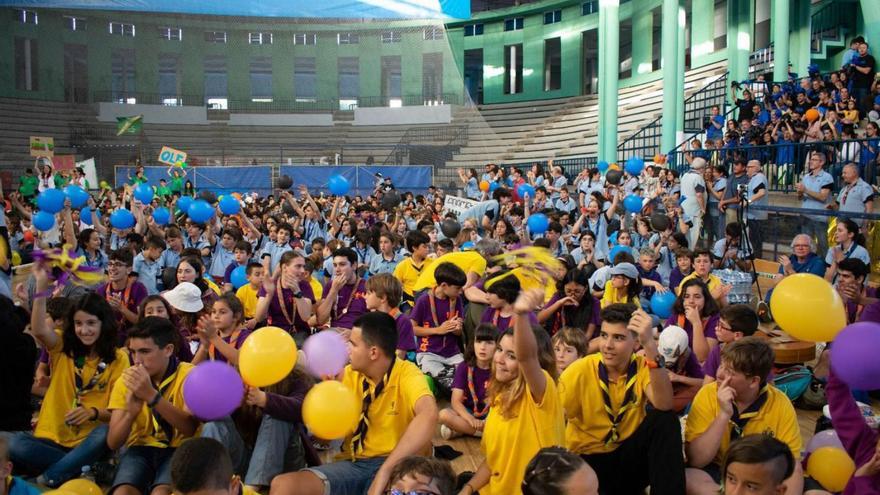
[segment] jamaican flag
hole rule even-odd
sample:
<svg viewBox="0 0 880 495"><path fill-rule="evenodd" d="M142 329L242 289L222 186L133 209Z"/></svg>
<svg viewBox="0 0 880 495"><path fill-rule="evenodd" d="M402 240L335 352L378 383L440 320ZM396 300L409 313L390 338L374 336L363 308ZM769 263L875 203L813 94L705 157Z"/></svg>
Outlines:
<svg viewBox="0 0 880 495"><path fill-rule="evenodd" d="M142 124L143 114L127 117L117 117L117 136L121 136L123 134L139 134L142 129Z"/></svg>

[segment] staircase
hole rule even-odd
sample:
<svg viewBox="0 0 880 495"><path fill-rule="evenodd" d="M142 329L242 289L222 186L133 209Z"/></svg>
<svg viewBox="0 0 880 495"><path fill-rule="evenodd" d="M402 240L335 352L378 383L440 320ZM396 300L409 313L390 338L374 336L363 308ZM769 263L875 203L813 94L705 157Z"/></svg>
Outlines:
<svg viewBox="0 0 880 495"><path fill-rule="evenodd" d="M848 46L846 38L848 34L854 31L856 18L855 13L859 7L857 1L830 1L818 8L811 16L811 39L810 46L812 59L821 60L829 59ZM848 10L845 4L851 4L853 8Z"/></svg>

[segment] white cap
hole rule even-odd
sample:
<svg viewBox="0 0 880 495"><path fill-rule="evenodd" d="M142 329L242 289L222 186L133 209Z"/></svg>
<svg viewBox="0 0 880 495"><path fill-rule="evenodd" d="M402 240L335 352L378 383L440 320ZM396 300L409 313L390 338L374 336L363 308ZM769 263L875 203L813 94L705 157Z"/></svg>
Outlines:
<svg viewBox="0 0 880 495"><path fill-rule="evenodd" d="M662 330L659 337L658 348L659 352L664 358L668 366L676 362L689 348L689 339L685 330L678 326L669 326Z"/></svg>
<svg viewBox="0 0 880 495"><path fill-rule="evenodd" d="M197 286L188 282L183 282L178 284L175 288L162 294L162 297L175 309L189 313L195 313L201 311L204 307L201 297L201 292Z"/></svg>

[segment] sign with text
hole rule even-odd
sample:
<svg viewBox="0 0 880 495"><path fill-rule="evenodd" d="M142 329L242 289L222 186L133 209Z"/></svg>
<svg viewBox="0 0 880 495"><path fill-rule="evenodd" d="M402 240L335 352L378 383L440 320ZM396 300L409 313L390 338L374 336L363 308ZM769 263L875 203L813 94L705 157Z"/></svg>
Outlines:
<svg viewBox="0 0 880 495"><path fill-rule="evenodd" d="M444 209L448 212L456 213L456 216L460 216L463 212L477 204L479 202L470 199L452 196L446 196L444 202Z"/></svg>
<svg viewBox="0 0 880 495"><path fill-rule="evenodd" d="M30 155L33 157L50 157L54 156L54 137L34 136L30 136L29 140L30 146Z"/></svg>
<svg viewBox="0 0 880 495"><path fill-rule="evenodd" d="M52 157L52 164L55 170L74 170L76 163L74 155L56 155Z"/></svg>
<svg viewBox="0 0 880 495"><path fill-rule="evenodd" d="M179 162L185 162L187 157L187 153L171 148L167 146L163 146L158 157L158 161L164 163L171 165L175 165Z"/></svg>

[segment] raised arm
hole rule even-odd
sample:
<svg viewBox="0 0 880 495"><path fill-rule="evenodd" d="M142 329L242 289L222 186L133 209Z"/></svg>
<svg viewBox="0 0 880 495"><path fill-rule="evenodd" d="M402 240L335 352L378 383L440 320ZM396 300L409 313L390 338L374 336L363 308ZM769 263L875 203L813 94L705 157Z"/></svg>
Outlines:
<svg viewBox="0 0 880 495"><path fill-rule="evenodd" d="M54 348L57 344L60 337L46 324L46 299L48 296L47 292L49 288L48 278L44 267L38 263L33 264L32 273L35 279L36 290L32 302L33 305L31 315L31 332L44 348L49 349Z"/></svg>
<svg viewBox="0 0 880 495"><path fill-rule="evenodd" d="M537 308L543 301L544 291L539 289L531 289L520 294L514 304L515 317L514 328L514 346L516 358L532 396L533 401L540 404L543 400L547 385L546 376L540 364L536 338L529 319L528 314Z"/></svg>

